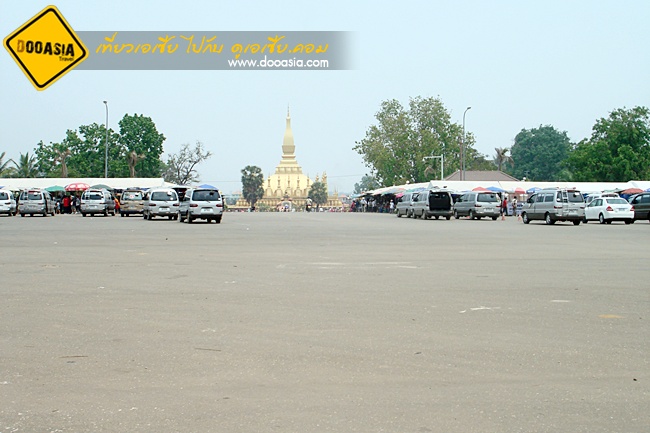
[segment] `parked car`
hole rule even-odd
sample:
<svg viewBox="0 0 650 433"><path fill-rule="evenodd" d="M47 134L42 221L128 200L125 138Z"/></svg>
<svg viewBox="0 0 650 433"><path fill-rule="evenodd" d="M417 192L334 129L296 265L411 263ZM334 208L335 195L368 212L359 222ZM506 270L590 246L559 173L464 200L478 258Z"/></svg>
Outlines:
<svg viewBox="0 0 650 433"><path fill-rule="evenodd" d="M168 217L169 220L178 219L179 199L177 192L173 189L167 188L155 188L147 191L144 196L143 201L143 215L144 219L152 220L155 217Z"/></svg>
<svg viewBox="0 0 650 433"><path fill-rule="evenodd" d="M583 197L579 190L571 189L559 189L555 188L541 190L531 195L523 206L521 216L524 224L528 224L533 220L542 220L549 225L555 224L556 221L570 221L575 225L579 225L584 218L585 212L585 205Z"/></svg>
<svg viewBox="0 0 650 433"><path fill-rule="evenodd" d="M19 196L18 205L18 210L22 218L23 217L28 214L32 216L35 214L39 214L45 217L49 215L55 216L55 203L48 191L40 189L30 189L28 190L23 190Z"/></svg>
<svg viewBox="0 0 650 433"><path fill-rule="evenodd" d="M480 219L484 217L489 217L495 220L500 216L501 199L497 193L473 191L462 195L453 206L453 214L456 220L463 216L467 216L471 219Z"/></svg>
<svg viewBox="0 0 650 433"><path fill-rule="evenodd" d="M208 222L215 221L218 225L221 221L223 212L223 199L218 189L206 188L196 188L187 190L179 206L178 218L180 222L187 220L187 223L191 223L196 219L203 219Z"/></svg>
<svg viewBox="0 0 650 433"><path fill-rule="evenodd" d="M414 217L418 217L425 219L432 217L436 219L443 217L449 220L453 214L453 206L454 202L451 194L448 190L433 189L418 193L417 200L413 201L412 206Z"/></svg>
<svg viewBox="0 0 650 433"><path fill-rule="evenodd" d="M634 206L634 220L650 220L650 192L643 192L630 197L629 203Z"/></svg>
<svg viewBox="0 0 650 433"><path fill-rule="evenodd" d="M82 193L80 204L80 209L83 217L90 215L101 214L105 216L109 215L114 216L116 212L115 209L115 202L113 196L108 190L102 189L87 189Z"/></svg>
<svg viewBox="0 0 650 433"><path fill-rule="evenodd" d="M16 201L12 192L5 190L0 190L0 214L5 214L9 216L15 216L17 213L17 206Z"/></svg>
<svg viewBox="0 0 650 433"><path fill-rule="evenodd" d="M143 199L144 195L142 191L138 189L125 189L121 195L120 200L120 213L121 217L143 213Z"/></svg>
<svg viewBox="0 0 650 433"><path fill-rule="evenodd" d="M414 197L417 200L418 193L405 193L397 199L396 211L397 217L405 216L410 218L413 214L413 201Z"/></svg>
<svg viewBox="0 0 650 433"><path fill-rule="evenodd" d="M612 221L623 221L627 224L631 224L634 220L634 207L624 199L619 197L601 197L593 200L590 204L586 206L583 222L599 220L600 224L611 224Z"/></svg>

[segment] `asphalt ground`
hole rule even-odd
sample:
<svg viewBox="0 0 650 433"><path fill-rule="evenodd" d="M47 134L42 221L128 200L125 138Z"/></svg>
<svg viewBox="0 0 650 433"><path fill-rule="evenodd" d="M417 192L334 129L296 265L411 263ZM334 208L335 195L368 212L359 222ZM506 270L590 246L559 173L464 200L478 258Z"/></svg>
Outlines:
<svg viewBox="0 0 650 433"><path fill-rule="evenodd" d="M413 220L384 214L292 213L227 213L220 225L136 218L63 216L0 218L0 432L554 432L650 432L650 274L648 270L650 225L647 221L626 225L520 223L516 220Z"/></svg>

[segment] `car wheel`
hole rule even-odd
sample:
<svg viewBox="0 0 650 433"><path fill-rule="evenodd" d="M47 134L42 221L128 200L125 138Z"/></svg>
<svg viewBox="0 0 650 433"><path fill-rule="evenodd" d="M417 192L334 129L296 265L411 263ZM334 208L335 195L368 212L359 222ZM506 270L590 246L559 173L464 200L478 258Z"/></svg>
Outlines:
<svg viewBox="0 0 650 433"><path fill-rule="evenodd" d="M491 220L496 221L497 219L497 217L495 216L491 218L493 219Z"/></svg>
<svg viewBox="0 0 650 433"><path fill-rule="evenodd" d="M580 225L581 221L582 220L574 220L573 223L573 225L577 226Z"/></svg>
<svg viewBox="0 0 650 433"><path fill-rule="evenodd" d="M193 222L193 218L189 212L188 211L187 218L187 223L190 224Z"/></svg>
<svg viewBox="0 0 650 433"><path fill-rule="evenodd" d="M143 212L143 219L147 220L147 214Z"/></svg>
<svg viewBox="0 0 650 433"><path fill-rule="evenodd" d="M457 210L454 210L453 215L456 220L458 220L459 219L459 215Z"/></svg>
<svg viewBox="0 0 650 433"><path fill-rule="evenodd" d="M103 214L104 217L107 217L109 214L107 209L104 209Z"/></svg>
<svg viewBox="0 0 650 433"><path fill-rule="evenodd" d="M435 219L438 220L439 218L439 216L435 216Z"/></svg>
<svg viewBox="0 0 650 433"><path fill-rule="evenodd" d="M177 217L178 221L181 223L183 223L184 219L182 213L179 212L178 216Z"/></svg>
<svg viewBox="0 0 650 433"><path fill-rule="evenodd" d="M401 215L399 211L397 212L396 213L397 217L400 218L401 218L402 215Z"/></svg>
<svg viewBox="0 0 650 433"><path fill-rule="evenodd" d="M548 225L553 225L555 222L552 218L550 214L551 213L546 213L545 218L545 223Z"/></svg>
<svg viewBox="0 0 650 433"><path fill-rule="evenodd" d="M582 221L585 225L586 224L588 223L588 219L587 221L586 217L587 216L583 217Z"/></svg>
<svg viewBox="0 0 650 433"><path fill-rule="evenodd" d="M26 215L23 213L21 213L20 216L23 217Z"/></svg>
<svg viewBox="0 0 650 433"><path fill-rule="evenodd" d="M445 218L448 222L451 218L450 216L446 216Z"/></svg>
<svg viewBox="0 0 650 433"><path fill-rule="evenodd" d="M172 220L173 216L171 215L169 215L168 218L170 220Z"/></svg>
<svg viewBox="0 0 650 433"><path fill-rule="evenodd" d="M474 214L472 210L470 210L468 214L470 220L474 220L475 218Z"/></svg>
<svg viewBox="0 0 650 433"><path fill-rule="evenodd" d="M608 220L607 219L606 224L612 224L612 220Z"/></svg>
<svg viewBox="0 0 650 433"><path fill-rule="evenodd" d="M523 212L521 216L522 216L522 220L524 224L529 224L530 222L530 220L527 214L527 213Z"/></svg>
<svg viewBox="0 0 650 433"><path fill-rule="evenodd" d="M599 223L601 224L605 224L605 222L606 222L603 214L601 214L603 213L599 214Z"/></svg>
<svg viewBox="0 0 650 433"><path fill-rule="evenodd" d="M625 224L628 225L633 223L635 221L631 219L627 219L629 220L625 220Z"/></svg>
<svg viewBox="0 0 650 433"><path fill-rule="evenodd" d="M215 218L215 222L216 224L220 224L222 219L222 216L218 216L220 217Z"/></svg>

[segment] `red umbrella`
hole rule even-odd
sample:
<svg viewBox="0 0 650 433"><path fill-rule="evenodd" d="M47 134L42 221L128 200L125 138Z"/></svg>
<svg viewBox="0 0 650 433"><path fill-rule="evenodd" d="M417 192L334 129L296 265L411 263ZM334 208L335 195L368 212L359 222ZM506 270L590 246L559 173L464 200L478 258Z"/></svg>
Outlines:
<svg viewBox="0 0 650 433"><path fill-rule="evenodd" d="M629 188L627 189L622 191L621 190L619 194L624 195L628 195L637 194L642 192L644 191L638 188Z"/></svg>
<svg viewBox="0 0 650 433"><path fill-rule="evenodd" d="M84 191L90 188L90 185L80 182L76 182L68 185L65 188L66 191Z"/></svg>
<svg viewBox="0 0 650 433"><path fill-rule="evenodd" d="M514 190L514 194L523 195L521 194L526 194L526 190L520 187L518 187Z"/></svg>
<svg viewBox="0 0 650 433"><path fill-rule="evenodd" d="M494 192L486 188L480 186L475 188L471 191L486 192Z"/></svg>

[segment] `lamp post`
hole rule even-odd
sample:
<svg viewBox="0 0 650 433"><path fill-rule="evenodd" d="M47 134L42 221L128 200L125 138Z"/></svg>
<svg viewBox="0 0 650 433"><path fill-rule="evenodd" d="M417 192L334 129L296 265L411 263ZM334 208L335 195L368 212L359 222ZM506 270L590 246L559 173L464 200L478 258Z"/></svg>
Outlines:
<svg viewBox="0 0 650 433"><path fill-rule="evenodd" d="M471 109L471 106L466 108L463 115L463 129L461 145L461 171L460 176L461 180L465 180L465 148L464 150L465 142L465 116L467 112L467 111Z"/></svg>
<svg viewBox="0 0 650 433"><path fill-rule="evenodd" d="M439 155L429 156L423 158L424 160L431 159L440 159L441 161L441 175L440 179L441 181L444 180L444 154Z"/></svg>
<svg viewBox="0 0 650 433"><path fill-rule="evenodd" d="M106 122L105 127L106 131L105 144L105 178L109 177L108 176L108 117L109 115L108 104L106 100L102 101L105 105L106 109Z"/></svg>

